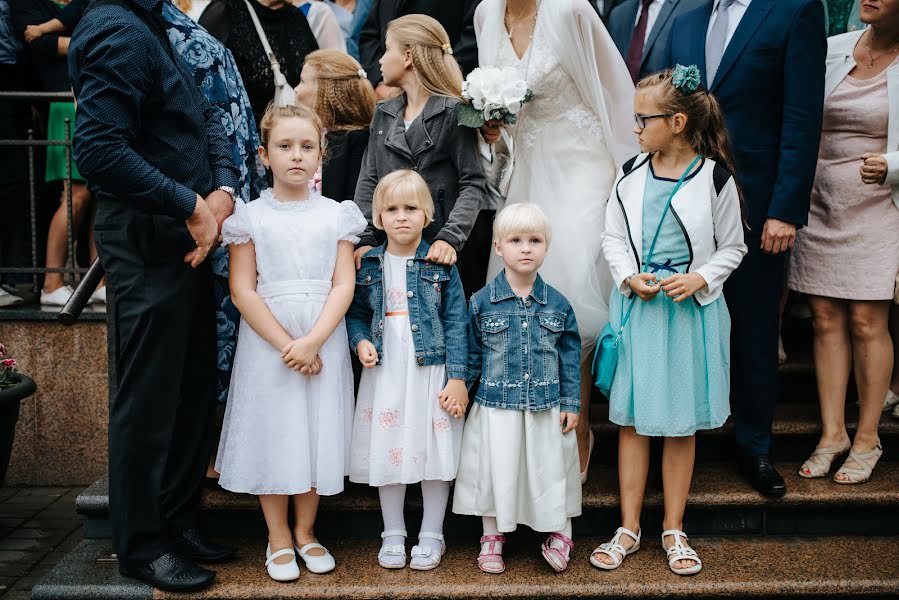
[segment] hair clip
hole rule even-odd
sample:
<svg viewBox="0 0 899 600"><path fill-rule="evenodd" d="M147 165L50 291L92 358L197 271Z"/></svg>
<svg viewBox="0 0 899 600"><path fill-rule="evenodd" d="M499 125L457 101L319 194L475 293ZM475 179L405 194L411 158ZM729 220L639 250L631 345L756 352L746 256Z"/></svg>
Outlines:
<svg viewBox="0 0 899 600"><path fill-rule="evenodd" d="M357 74L360 79L365 79L367 78L367 74L365 70L361 68L357 70Z"/></svg>
<svg viewBox="0 0 899 600"><path fill-rule="evenodd" d="M453 50L451 44L447 43L443 43L441 47L444 53L446 54L453 55Z"/></svg>
<svg viewBox="0 0 899 600"><path fill-rule="evenodd" d="M672 71L672 83L676 89L686 94L692 94L697 90L701 82L700 71L696 65L684 66L678 63Z"/></svg>

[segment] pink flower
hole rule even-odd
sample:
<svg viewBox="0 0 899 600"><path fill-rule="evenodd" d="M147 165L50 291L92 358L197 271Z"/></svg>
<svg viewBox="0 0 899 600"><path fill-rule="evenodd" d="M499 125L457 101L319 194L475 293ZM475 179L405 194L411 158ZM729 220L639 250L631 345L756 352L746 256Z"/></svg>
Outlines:
<svg viewBox="0 0 899 600"><path fill-rule="evenodd" d="M397 410L394 409L390 410L383 410L379 415L379 422L381 426L385 431L395 427L398 425L399 415Z"/></svg>
<svg viewBox="0 0 899 600"><path fill-rule="evenodd" d="M449 428L449 423L447 419L443 417L435 419L433 423L433 428L435 432L439 433L446 432Z"/></svg>
<svg viewBox="0 0 899 600"><path fill-rule="evenodd" d="M9 358L1 361L0 362L1 365L9 369L13 369L16 367L17 363L15 359L13 358Z"/></svg>
<svg viewBox="0 0 899 600"><path fill-rule="evenodd" d="M368 408L363 411L363 415L362 417L364 422L369 423L371 423L373 419L373 410L372 408Z"/></svg>
<svg viewBox="0 0 899 600"><path fill-rule="evenodd" d="M394 466L400 466L403 460L404 450L401 448L391 448L388 453L388 459L390 463Z"/></svg>

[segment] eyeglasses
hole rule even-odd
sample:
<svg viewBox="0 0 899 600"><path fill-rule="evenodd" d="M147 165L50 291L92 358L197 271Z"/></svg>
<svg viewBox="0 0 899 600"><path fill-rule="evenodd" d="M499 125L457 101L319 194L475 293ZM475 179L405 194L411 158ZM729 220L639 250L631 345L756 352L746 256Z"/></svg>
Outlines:
<svg viewBox="0 0 899 600"><path fill-rule="evenodd" d="M657 118L668 118L674 115L670 114L662 114L648 115L634 114L634 118L637 125L640 129L644 129L646 125L646 121Z"/></svg>

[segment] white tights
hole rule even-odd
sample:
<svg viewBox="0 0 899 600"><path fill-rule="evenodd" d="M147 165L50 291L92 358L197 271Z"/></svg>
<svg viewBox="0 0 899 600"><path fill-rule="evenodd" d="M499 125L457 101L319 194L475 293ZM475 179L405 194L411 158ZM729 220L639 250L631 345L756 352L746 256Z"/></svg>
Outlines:
<svg viewBox="0 0 899 600"><path fill-rule="evenodd" d="M449 496L450 482L435 480L421 481L423 504L423 516L420 531L427 532L442 533L445 514ZM384 531L395 530L405 530L404 505L406 489L406 484L393 484L379 487L379 495L384 527ZM419 545L432 547L435 551L440 552L441 541L429 538L419 538ZM383 540L383 544L404 544L404 539L400 536L389 536Z"/></svg>

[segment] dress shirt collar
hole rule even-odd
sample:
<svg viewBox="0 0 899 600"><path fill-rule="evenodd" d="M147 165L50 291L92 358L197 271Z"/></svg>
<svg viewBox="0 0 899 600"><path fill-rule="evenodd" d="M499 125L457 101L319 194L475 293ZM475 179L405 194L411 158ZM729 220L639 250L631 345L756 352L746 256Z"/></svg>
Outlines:
<svg viewBox="0 0 899 600"><path fill-rule="evenodd" d="M743 5L744 9L748 7L751 1L752 0L735 0L732 4L738 4ZM717 10L721 0L714 0L713 9L713 13Z"/></svg>

